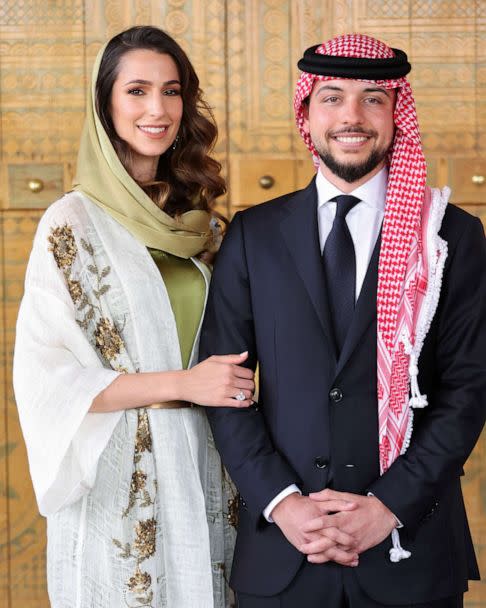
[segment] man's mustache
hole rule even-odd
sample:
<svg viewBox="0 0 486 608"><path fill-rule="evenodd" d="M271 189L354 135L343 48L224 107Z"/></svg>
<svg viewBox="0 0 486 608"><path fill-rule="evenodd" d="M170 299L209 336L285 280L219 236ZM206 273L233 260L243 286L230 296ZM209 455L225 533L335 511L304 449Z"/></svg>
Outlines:
<svg viewBox="0 0 486 608"><path fill-rule="evenodd" d="M350 126L339 130L340 131L335 131L329 132L328 136L335 137L341 135L350 133L355 134L362 134L371 137L376 137L377 135L376 131L372 131L366 130L358 126L354 127Z"/></svg>

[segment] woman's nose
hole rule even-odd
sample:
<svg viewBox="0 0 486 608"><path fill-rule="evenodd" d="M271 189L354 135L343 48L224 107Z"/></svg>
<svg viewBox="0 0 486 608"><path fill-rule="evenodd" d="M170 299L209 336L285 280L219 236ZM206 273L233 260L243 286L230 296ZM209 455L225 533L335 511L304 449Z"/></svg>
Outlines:
<svg viewBox="0 0 486 608"><path fill-rule="evenodd" d="M162 95L158 91L151 96L150 100L149 113L154 116L163 116L166 112L165 101Z"/></svg>

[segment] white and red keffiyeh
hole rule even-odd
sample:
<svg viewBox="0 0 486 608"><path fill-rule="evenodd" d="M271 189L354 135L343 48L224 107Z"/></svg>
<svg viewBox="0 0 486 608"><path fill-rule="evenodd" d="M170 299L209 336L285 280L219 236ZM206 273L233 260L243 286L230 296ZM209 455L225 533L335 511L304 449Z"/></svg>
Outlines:
<svg viewBox="0 0 486 608"><path fill-rule="evenodd" d="M387 89L397 89L394 119L396 130L389 161L389 176L382 233L378 273L377 306L377 369L380 471L385 473L397 457L407 450L412 430L413 408L427 406L427 397L420 394L417 380L419 355L438 303L443 269L448 246L438 235L449 194L447 187L441 192L426 187L426 164L422 149L414 100L409 82L405 77L387 80L373 79L377 86ZM314 53L334 57L389 59L395 57L394 50L374 38L359 34L350 34L337 37L316 48ZM308 133L304 132L304 101L310 94L316 80L331 80L344 77L303 72L297 83L294 101L294 109L298 128L317 165L320 159ZM398 534L394 531L394 547L389 553L393 562L411 555L400 547ZM358 80L371 80L365 77Z"/></svg>

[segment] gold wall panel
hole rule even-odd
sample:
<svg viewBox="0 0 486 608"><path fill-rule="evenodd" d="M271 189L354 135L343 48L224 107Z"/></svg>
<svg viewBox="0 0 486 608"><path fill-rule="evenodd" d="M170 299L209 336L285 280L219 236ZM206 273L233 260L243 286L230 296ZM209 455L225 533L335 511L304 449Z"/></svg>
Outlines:
<svg viewBox="0 0 486 608"><path fill-rule="evenodd" d="M232 183L232 195L234 199L239 201L238 209L243 208L266 201L290 192L297 188L307 185L315 173L312 163L308 161L299 161L292 159L266 157L263 163L260 159L256 159L252 156L247 157L240 155L236 158L230 160Z"/></svg>
<svg viewBox="0 0 486 608"><path fill-rule="evenodd" d="M3 482L0 486L0 502L5 508L0 519L0 539L7 538L9 544L0 543L0 574L0 589L7 587L8 591L2 597L2 601L8 598L5 608L47 608L45 569L45 519L39 516L29 476L26 452L18 421L11 380L14 331L19 302L23 289L23 277L35 230L41 211L2 211L0 229L3 246L2 316L5 324L2 369L4 376L2 412L4 432L0 438L0 462L4 471Z"/></svg>
<svg viewBox="0 0 486 608"><path fill-rule="evenodd" d="M3 313L4 292L5 288L4 275L4 263L0 264L0 299L1 305L0 324L0 338L1 342L0 359L0 383L1 388L0 399L0 598L8 598L9 592L9 539L10 537L8 527L8 485L7 462L9 449L6 425L6 394L7 386L6 361L6 332L5 317ZM3 230L0 228L0 259L5 261L5 254L3 234Z"/></svg>
<svg viewBox="0 0 486 608"><path fill-rule="evenodd" d="M257 0L243 1L229 0L228 8L228 102L231 121L230 144L229 151L232 157L236 154L247 154L251 152L262 152L268 155L291 152L292 142L291 132L289 128L291 121L291 101L293 85L290 81L289 58L290 3L272 0Z"/></svg>
<svg viewBox="0 0 486 608"><path fill-rule="evenodd" d="M457 158L448 160L449 173L448 185L451 187L454 201L462 205L473 203L480 204L486 200L486 159Z"/></svg>
<svg viewBox="0 0 486 608"><path fill-rule="evenodd" d="M61 196L65 190L64 185L64 169L62 163L55 164L51 163L41 164L18 164L10 164L7 166L8 176L9 198L9 208L27 208L34 209L45 208L55 200Z"/></svg>
<svg viewBox="0 0 486 608"><path fill-rule="evenodd" d="M77 148L84 109L84 47L83 43L84 7L82 0L73 0L66 2L45 2L4 0L0 5L0 61L1 65L0 84L1 95L0 120L1 139L0 150L2 163L34 162L64 162L74 158ZM6 207L7 175L4 169L0 175L0 206Z"/></svg>
<svg viewBox="0 0 486 608"><path fill-rule="evenodd" d="M483 175L486 152L486 1L482 0L66 0L3 0L0 4L0 202L1 299L0 334L3 343L0 374L3 389L0 410L0 608L47 608L45 557L45 523L37 512L11 388L11 363L15 320L22 291L23 272L40 211L25 209L36 201L23 188L32 168L46 169L37 177L47 182L42 205L62 189L68 189L73 175L92 62L104 40L134 24L154 24L168 30L189 54L216 118L220 134L216 151L228 180L229 192L217 208L226 214L290 190L304 187L313 173L312 162L293 123L292 98L298 72L296 64L304 49L341 32L362 31L408 51L414 68L410 77L416 96L431 185L453 185L453 199L486 222L486 185L472 185L471 175ZM484 433L466 468L463 484L474 538L483 572L486 573L486 437ZM486 608L486 584L473 582L466 601L469 608ZM265 173L275 178L275 187L264 191L257 182Z"/></svg>

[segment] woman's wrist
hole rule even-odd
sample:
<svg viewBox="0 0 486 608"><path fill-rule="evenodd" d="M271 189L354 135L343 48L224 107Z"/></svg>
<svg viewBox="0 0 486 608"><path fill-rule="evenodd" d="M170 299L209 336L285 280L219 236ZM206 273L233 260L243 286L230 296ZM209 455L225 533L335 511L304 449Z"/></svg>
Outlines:
<svg viewBox="0 0 486 608"><path fill-rule="evenodd" d="M160 372L157 374L158 378L156 379L157 387L161 394L159 401L185 400L190 401L187 395L186 387L188 370L179 370L173 371Z"/></svg>
<svg viewBox="0 0 486 608"><path fill-rule="evenodd" d="M153 372L122 374L119 376L94 399L90 412L106 412L124 409L131 409L150 405L159 402L178 400L191 400L186 398L184 388L186 374L186 370Z"/></svg>

